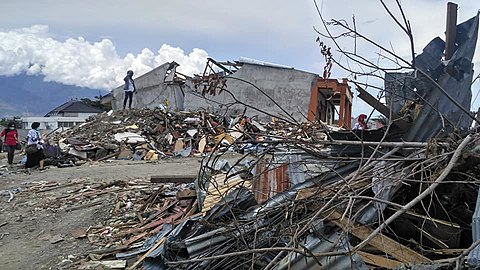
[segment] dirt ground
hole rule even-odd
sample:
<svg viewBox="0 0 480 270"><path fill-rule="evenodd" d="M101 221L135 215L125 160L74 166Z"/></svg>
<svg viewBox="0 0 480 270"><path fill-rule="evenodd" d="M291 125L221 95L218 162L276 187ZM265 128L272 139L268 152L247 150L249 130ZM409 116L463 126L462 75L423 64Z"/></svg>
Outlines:
<svg viewBox="0 0 480 270"><path fill-rule="evenodd" d="M79 228L85 228L95 224L100 224L108 218L109 212L113 208L111 197L106 196L101 204L78 209L74 207L58 207L59 200L75 192L75 186L80 186L111 181L127 181L142 179L147 183L152 175L197 174L202 160L198 158L182 158L166 160L155 162L131 161L119 161L88 163L78 167L64 168L51 168L45 172L34 170L29 174L24 173L20 167L5 171L6 161L0 153L0 166L3 170L3 174L0 178L0 240L0 269L61 269L70 268L68 264L84 257L91 251L95 249L86 238L78 239L72 236L72 231ZM38 189L42 184L57 183L51 188ZM13 191L14 199L8 203L9 195L5 190Z"/></svg>

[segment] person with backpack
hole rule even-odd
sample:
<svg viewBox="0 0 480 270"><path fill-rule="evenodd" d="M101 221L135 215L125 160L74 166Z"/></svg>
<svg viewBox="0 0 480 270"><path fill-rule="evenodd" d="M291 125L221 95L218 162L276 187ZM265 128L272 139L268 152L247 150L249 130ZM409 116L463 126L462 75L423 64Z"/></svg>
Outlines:
<svg viewBox="0 0 480 270"><path fill-rule="evenodd" d="M8 128L5 129L0 133L0 137L4 137L4 147L7 152L8 161L8 165L13 168L14 151L15 153L17 142L18 144L18 131L17 133L15 122L10 122L7 127Z"/></svg>
<svg viewBox="0 0 480 270"><path fill-rule="evenodd" d="M38 164L40 173L48 169L44 166L45 159L46 157L43 151L43 140L39 131L40 123L35 121L31 126L31 130L28 131L27 138L27 145L25 151L27 155L27 159L25 165L25 169L26 167L28 173L28 168L36 167Z"/></svg>

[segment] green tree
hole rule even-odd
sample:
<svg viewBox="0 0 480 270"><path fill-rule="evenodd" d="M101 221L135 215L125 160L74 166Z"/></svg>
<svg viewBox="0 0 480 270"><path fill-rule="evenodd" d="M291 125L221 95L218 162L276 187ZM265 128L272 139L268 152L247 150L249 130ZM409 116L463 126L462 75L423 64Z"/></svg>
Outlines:
<svg viewBox="0 0 480 270"><path fill-rule="evenodd" d="M105 111L108 111L112 109L112 107L110 103L106 104L102 104L101 101L101 96L95 96L95 100L92 100L88 98L82 98L81 101L86 104L96 108L98 108Z"/></svg>
<svg viewBox="0 0 480 270"><path fill-rule="evenodd" d="M0 121L0 125L4 127L7 127L10 122L14 121L16 125L17 130L18 129L22 127L21 124L20 117L13 117L13 119L11 118L1 118Z"/></svg>

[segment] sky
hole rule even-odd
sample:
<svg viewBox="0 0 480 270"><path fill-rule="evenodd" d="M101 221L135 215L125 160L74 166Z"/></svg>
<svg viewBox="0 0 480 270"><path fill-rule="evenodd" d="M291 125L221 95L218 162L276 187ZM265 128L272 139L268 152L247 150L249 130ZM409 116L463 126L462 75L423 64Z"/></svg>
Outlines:
<svg viewBox="0 0 480 270"><path fill-rule="evenodd" d="M202 72L208 56L220 61L233 60L245 57L291 66L297 69L321 74L325 63L318 46L315 28L325 32L313 0L260 0L226 1L215 0L195 1L138 0L134 1L114 0L44 0L40 1L22 0L2 0L2 15L0 19L0 75L13 75L21 73L45 76L45 80L86 87L110 90L122 84L127 69L133 69L136 77L168 61L180 62L179 72L191 75ZM379 0L317 0L318 7L325 19L343 19L351 25L353 15L358 31L411 61L410 43L407 37L388 15ZM400 1L413 31L415 50L418 54L430 40L437 36L444 38L445 21L447 1L435 0ZM384 52L357 39L356 51L369 60L388 66L393 63L381 57ZM458 0L458 23L476 15L480 7L477 0ZM353 114L357 114L368 109L358 98L354 98ZM331 78L349 77L349 73L334 65ZM353 51L353 39L345 38L340 41L341 49ZM480 73L480 43L475 54L475 77ZM394 0L385 0L394 14L399 14ZM335 49L332 42L322 38L332 49L334 56L344 61ZM358 78L358 80L383 86L371 77ZM480 87L478 83L472 87L474 98ZM480 99L473 106L480 107ZM338 29L331 29L336 34Z"/></svg>

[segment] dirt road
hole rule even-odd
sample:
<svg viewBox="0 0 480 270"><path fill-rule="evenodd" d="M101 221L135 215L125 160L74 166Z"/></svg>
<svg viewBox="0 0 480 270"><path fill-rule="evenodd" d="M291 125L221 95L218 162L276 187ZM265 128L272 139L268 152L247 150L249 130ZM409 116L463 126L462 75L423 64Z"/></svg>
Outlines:
<svg viewBox="0 0 480 270"><path fill-rule="evenodd" d="M29 175L15 169L16 173L8 173L0 177L0 190L9 190L13 192L14 198L11 202L7 202L9 198L8 192L3 192L0 198L0 269L66 269L70 263L86 256L93 248L86 238L78 239L72 236L72 232L79 228L86 228L94 224L100 224L107 218L112 208L114 191L102 197L102 201L89 207L76 208L68 205L70 202L63 199L78 192L78 188L110 181L127 181L143 179L146 184L150 176L166 174L196 174L200 167L200 158L180 158L150 163L139 161L117 161L87 164L78 167L66 168L51 168L45 172L32 171ZM6 159L1 159L0 163L4 164Z"/></svg>

